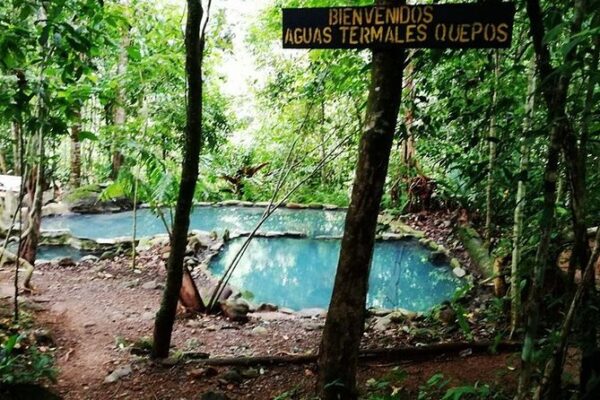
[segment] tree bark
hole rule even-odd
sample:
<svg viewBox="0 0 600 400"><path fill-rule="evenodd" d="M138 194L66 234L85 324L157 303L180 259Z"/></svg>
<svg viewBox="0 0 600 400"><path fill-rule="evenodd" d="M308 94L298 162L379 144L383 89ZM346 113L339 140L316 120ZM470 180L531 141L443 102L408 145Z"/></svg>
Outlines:
<svg viewBox="0 0 600 400"><path fill-rule="evenodd" d="M81 130L81 108L79 107L74 111L75 115L75 120L71 126L70 139L70 174L69 181L72 188L78 188L81 183L81 145L79 137Z"/></svg>
<svg viewBox="0 0 600 400"><path fill-rule="evenodd" d="M120 170L124 162L124 157L119 148L119 130L124 129L127 115L125 107L125 89L119 85L116 96L113 113L113 121L115 132L113 135L111 146L111 171L110 176L113 180L117 178ZM121 44L117 66L117 76L121 76L126 73L128 64L128 57L127 48L130 42L129 32L127 30L122 37Z"/></svg>
<svg viewBox="0 0 600 400"><path fill-rule="evenodd" d="M202 59L204 44L204 38L201 34L201 23L203 15L203 9L200 0L188 0L188 6L185 36L186 56L186 71L188 86L186 114L187 120L185 135L185 145L180 184L171 239L171 250L167 264L167 276L166 285L160 307L155 320L152 358L163 358L168 357L172 331L176 313L177 304L184 274L183 260L186 247L190 213L192 208L193 199L199 168L199 158L202 140Z"/></svg>
<svg viewBox="0 0 600 400"><path fill-rule="evenodd" d="M345 227L332 297L320 347L319 358L319 372L317 390L323 400L345 399L350 400L357 398L356 377L359 344L364 330L365 308L368 282L373 251L377 219L389 162L389 158L400 104L404 58L404 50L387 52L373 51L372 62L371 83L365 121L365 128L359 145L359 156L351 200L346 218ZM377 4L388 3L379 0Z"/></svg>
<svg viewBox="0 0 600 400"><path fill-rule="evenodd" d="M511 267L511 336L519 327L521 316L521 291L520 284L522 279L520 266L521 256L521 244L524 220L524 212L526 197L526 188L529 159L529 145L525 137L531 128L531 121L534 109L535 103L536 79L534 66L532 66L529 78L523 125L523 134L521 138L520 155L519 178L517 187L516 202L514 213L513 238L513 243Z"/></svg>
<svg viewBox="0 0 600 400"><path fill-rule="evenodd" d="M530 31L536 55L536 64L540 79L542 93L548 109L548 121L551 125L551 134L546 167L545 167L543 188L544 198L540 227L541 235L536 253L533 279L527 309L528 318L525 330L525 337L522 355L522 364L518 390L518 399L524 399L528 397L531 389L531 376L533 369L533 356L539 321L539 310L543 295L542 291L545 274L549 261L549 247L555 218L556 184L559 171L558 165L561 145L572 129L569 118L566 114L566 98L571 76L570 68L564 68L559 72L552 66L550 51L544 40L545 32L543 16L539 0L527 0L527 12L530 23ZM576 6L575 18L571 34L578 33L581 23L581 16ZM565 57L565 63L569 63L574 59L577 46L572 49ZM581 5L583 0L577 0L577 4Z"/></svg>
<svg viewBox="0 0 600 400"><path fill-rule="evenodd" d="M499 57L498 50L494 50L494 85L492 93L492 101L490 123L488 141L488 149L489 153L488 158L488 179L486 187L486 217L484 233L484 243L488 250L491 242L492 234L493 194L494 182L494 171L496 162L497 144L497 122L496 118L497 104L498 80L499 74Z"/></svg>

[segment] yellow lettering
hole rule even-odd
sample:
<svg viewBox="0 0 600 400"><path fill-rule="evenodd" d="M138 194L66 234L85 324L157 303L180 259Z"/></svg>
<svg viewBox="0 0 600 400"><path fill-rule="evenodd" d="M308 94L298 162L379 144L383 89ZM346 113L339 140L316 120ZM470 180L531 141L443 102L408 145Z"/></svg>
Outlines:
<svg viewBox="0 0 600 400"><path fill-rule="evenodd" d="M405 24L409 22L410 18L410 8L406 6L401 6L400 9L400 19L399 23L401 24Z"/></svg>
<svg viewBox="0 0 600 400"><path fill-rule="evenodd" d="M394 32L392 28L393 27L388 27L386 32L385 41L385 42L389 43L393 43L394 41Z"/></svg>
<svg viewBox="0 0 600 400"><path fill-rule="evenodd" d="M447 29L445 25L443 24L437 24L435 30L435 39L438 41L445 41L446 37Z"/></svg>
<svg viewBox="0 0 600 400"><path fill-rule="evenodd" d="M352 44L359 44L358 39L358 31L359 27L355 26L351 26L353 27L350 27L350 36L349 43Z"/></svg>
<svg viewBox="0 0 600 400"><path fill-rule="evenodd" d="M302 28L295 28L294 31L294 42L297 44L302 44L303 42L303 33Z"/></svg>
<svg viewBox="0 0 600 400"><path fill-rule="evenodd" d="M339 13L338 9L333 8L329 10L329 25L334 26L338 24L339 20Z"/></svg>
<svg viewBox="0 0 600 400"><path fill-rule="evenodd" d="M430 6L425 6L423 9L423 16L424 14L423 22L427 24L432 22L433 18L433 8Z"/></svg>
<svg viewBox="0 0 600 400"><path fill-rule="evenodd" d="M371 27L371 34L370 32L371 39L373 42L378 41L382 41L383 37L383 30L384 30L383 26L378 27L372 26Z"/></svg>
<svg viewBox="0 0 600 400"><path fill-rule="evenodd" d="M481 23L477 22L473 24L471 32L471 41L474 41L479 34L483 31L483 26Z"/></svg>
<svg viewBox="0 0 600 400"><path fill-rule="evenodd" d="M375 24L378 25L383 25L385 21L384 20L384 9L382 8L376 8L375 11Z"/></svg>
<svg viewBox="0 0 600 400"><path fill-rule="evenodd" d="M374 8L370 8L366 10L365 15L365 21L368 25L372 24L374 15Z"/></svg>
<svg viewBox="0 0 600 400"><path fill-rule="evenodd" d="M412 24L406 26L406 38L405 38L407 43L410 43L415 41L415 31L416 25Z"/></svg>
<svg viewBox="0 0 600 400"><path fill-rule="evenodd" d="M423 24L419 24L417 27L417 39L419 42L423 42L427 40L427 25Z"/></svg>
<svg viewBox="0 0 600 400"><path fill-rule="evenodd" d="M345 26L351 25L351 21L352 15L351 16L352 9L345 8L347 9L343 9L343 15L342 17L343 25L347 25Z"/></svg>
<svg viewBox="0 0 600 400"><path fill-rule="evenodd" d="M363 44L369 44L370 42L370 29L367 27L361 27L360 39L360 43Z"/></svg>
<svg viewBox="0 0 600 400"><path fill-rule="evenodd" d="M422 17L422 11L421 7L416 6L412 8L411 13L411 18L413 23L419 23Z"/></svg>
<svg viewBox="0 0 600 400"><path fill-rule="evenodd" d="M362 25L362 18L361 9L354 9L353 12L353 25Z"/></svg>
<svg viewBox="0 0 600 400"><path fill-rule="evenodd" d="M497 30L497 41L503 43L501 42L506 42L508 39L508 26L506 23L502 23L498 25Z"/></svg>
<svg viewBox="0 0 600 400"><path fill-rule="evenodd" d="M325 27L323 30L323 42L326 44L328 44L332 42L332 28L330 27Z"/></svg>
<svg viewBox="0 0 600 400"><path fill-rule="evenodd" d="M469 39L467 35L468 33L468 31L471 25L469 24L461 24L460 27L460 38L459 40L461 43L465 43L469 42Z"/></svg>
<svg viewBox="0 0 600 400"><path fill-rule="evenodd" d="M484 30L484 39L489 42L494 41L496 37L496 30L494 25L492 24L486 24Z"/></svg>
<svg viewBox="0 0 600 400"><path fill-rule="evenodd" d="M294 40L293 35L291 29L287 28L286 31L284 41L287 45L289 43L294 44Z"/></svg>
<svg viewBox="0 0 600 400"><path fill-rule="evenodd" d="M450 24L448 31L448 38L450 41L455 42L459 41L460 37L460 33L457 25L453 24Z"/></svg>
<svg viewBox="0 0 600 400"><path fill-rule="evenodd" d="M342 34L342 43L347 43L347 34L349 29L351 29L348 27L342 26L339 28Z"/></svg>

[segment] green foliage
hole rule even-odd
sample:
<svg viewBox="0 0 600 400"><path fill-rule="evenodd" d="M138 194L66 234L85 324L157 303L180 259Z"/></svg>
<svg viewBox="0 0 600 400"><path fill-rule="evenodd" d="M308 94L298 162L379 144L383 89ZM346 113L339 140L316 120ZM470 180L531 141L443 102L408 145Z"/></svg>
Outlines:
<svg viewBox="0 0 600 400"><path fill-rule="evenodd" d="M9 384L34 383L45 379L54 380L56 373L53 367L53 359L48 355L40 352L34 345L28 344L26 338L21 335L16 334L9 336L0 343L0 383Z"/></svg>

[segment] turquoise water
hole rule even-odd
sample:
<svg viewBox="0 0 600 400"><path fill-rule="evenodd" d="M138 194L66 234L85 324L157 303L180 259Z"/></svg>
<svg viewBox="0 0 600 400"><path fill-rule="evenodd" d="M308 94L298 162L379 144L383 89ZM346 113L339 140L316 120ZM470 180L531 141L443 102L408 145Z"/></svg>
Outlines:
<svg viewBox="0 0 600 400"><path fill-rule="evenodd" d="M49 246L43 245L38 247L37 252L37 260L52 260L56 258L64 258L68 257L76 261L89 254L92 254L89 252L82 251L69 246ZM9 250L16 252L17 248L16 244L9 245Z"/></svg>
<svg viewBox="0 0 600 400"><path fill-rule="evenodd" d="M234 286L250 292L254 295L253 301L257 303L267 302L297 310L304 308L327 308L331 296L340 247L340 240L295 239L287 238L270 239L256 237L250 244L232 277L231 282ZM416 242L398 241L377 242L371 270L367 303L369 307L394 308L399 307L414 311L426 311L446 300L450 299L460 284L460 280L454 276L448 266L434 266L428 260L428 251ZM221 276L243 242L243 239L235 239L210 263L214 275Z"/></svg>
<svg viewBox="0 0 600 400"><path fill-rule="evenodd" d="M131 236L132 231L133 215L132 211L109 214L69 215L43 218L42 228L48 230L69 229L74 236L93 239L126 236ZM262 226L261 231L301 232L311 236L340 236L343 231L345 212L341 211L333 211L302 209L303 210L278 209ZM227 228L230 232L241 231L252 231L265 209L256 207L208 207L195 207L191 216L190 229L222 232ZM142 209L137 211L137 233L138 237L150 236L166 232L160 219L150 209Z"/></svg>

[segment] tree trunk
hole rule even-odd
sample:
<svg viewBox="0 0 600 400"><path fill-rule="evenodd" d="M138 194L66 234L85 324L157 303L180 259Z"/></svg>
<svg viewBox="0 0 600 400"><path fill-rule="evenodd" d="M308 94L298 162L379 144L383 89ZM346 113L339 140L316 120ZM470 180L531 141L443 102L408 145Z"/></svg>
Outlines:
<svg viewBox="0 0 600 400"><path fill-rule="evenodd" d="M29 177L23 179L28 179L27 188L30 198L30 204L27 219L25 239L21 247L21 253L18 255L32 265L35 265L35 263L40 235L41 221L41 213L43 197L44 158L44 148L43 127L39 126L37 136L36 163L31 169L31 173ZM43 111L40 111L39 120L41 124L44 120ZM24 283L25 288L30 288L29 278ZM40 105L40 110L45 106Z"/></svg>
<svg viewBox="0 0 600 400"><path fill-rule="evenodd" d="M346 218L345 227L332 297L320 347L319 358L319 372L317 390L323 400L345 399L350 400L357 398L356 377L359 344L364 330L365 308L369 274L373 251L377 219L385 181L401 97L404 50L396 51L373 51L372 62L371 83L365 121L365 128L360 142L358 162L351 200ZM376 4L386 4L385 0Z"/></svg>
<svg viewBox="0 0 600 400"><path fill-rule="evenodd" d="M526 136L531 128L531 122L535 104L536 79L534 66L532 66L529 78L523 125L523 134L521 138L519 176L516 198L516 204L514 212L513 241L513 245L511 267L511 337L519 326L521 315L521 279L522 279L520 266L521 256L521 243L523 230L525 201L526 199L526 187L529 159L529 144L527 141Z"/></svg>
<svg viewBox="0 0 600 400"><path fill-rule="evenodd" d="M113 113L113 123L115 127L115 132L113 135L111 146L111 171L110 176L113 180L117 178L120 170L124 162L124 156L120 150L120 136L119 131L124 129L126 121L125 96L125 92L123 87L119 85L116 96ZM122 38L117 69L117 76L120 77L126 73L128 64L128 55L127 50L130 41L129 32L125 32Z"/></svg>
<svg viewBox="0 0 600 400"><path fill-rule="evenodd" d="M11 124L12 145L13 157L13 175L21 175L22 171L21 170L22 162L21 155L22 133L21 125L18 121L13 120Z"/></svg>
<svg viewBox="0 0 600 400"><path fill-rule="evenodd" d="M75 120L71 126L70 141L70 177L69 181L72 188L78 188L81 184L81 145L79 137L81 130L81 109L77 108L75 111Z"/></svg>
<svg viewBox="0 0 600 400"><path fill-rule="evenodd" d="M187 103L187 121L185 133L185 145L180 184L172 233L170 240L171 244L171 250L167 264L167 280L160 307L155 320L152 358L163 358L168 357L173 325L175 319L177 303L184 275L183 259L186 247L190 213L192 208L193 197L198 176L199 161L202 139L202 57L204 45L204 36L201 32L201 24L203 13L202 5L199 0L188 0L188 11L185 36L186 56L186 72L188 84Z"/></svg>
<svg viewBox="0 0 600 400"><path fill-rule="evenodd" d="M0 173L5 174L7 174L8 170L6 160L4 154L4 152L1 148L0 151Z"/></svg>
<svg viewBox="0 0 600 400"><path fill-rule="evenodd" d="M562 371L566 356L569 335L575 318L575 313L584 299L585 293L589 290L588 285L589 281L593 278L596 263L600 254L600 229L596 234L594 251L588 260L587 266L582 274L582 280L572 300L560 330L558 344L551 358L545 366L542 383L534 398L537 400L541 399L548 400L556 400L560 398L561 380ZM585 385L580 391L581 396L585 393Z"/></svg>
<svg viewBox="0 0 600 400"><path fill-rule="evenodd" d="M488 148L489 152L488 161L488 179L486 189L486 217L484 233L484 244L489 249L492 236L492 221L494 177L494 172L496 160L497 146L497 131L496 122L497 100L499 69L499 55L498 50L494 50L494 84L492 96L491 114L488 141Z"/></svg>
<svg viewBox="0 0 600 400"><path fill-rule="evenodd" d="M535 258L534 274L527 309L528 317L525 332L525 337L522 355L522 364L521 373L519 378L518 399L524 399L528 397L531 389L531 376L533 369L533 356L539 321L539 310L543 295L542 290L546 269L549 264L549 248L555 216L556 190L556 184L559 171L558 165L561 145L572 128L569 118L566 114L566 98L571 77L570 68L565 68L558 71L551 65L551 56L547 45L544 41L545 31L542 11L538 0L527 0L527 12L530 22L530 30L536 55L536 64L540 79L542 93L548 109L548 121L552 127L547 162L544 174L544 200L540 225L541 234ZM576 7L575 18L571 34L575 34L579 31L581 23L581 9ZM569 63L574 59L577 45L565 56L565 62ZM582 6L582 0L578 0L577 5Z"/></svg>

